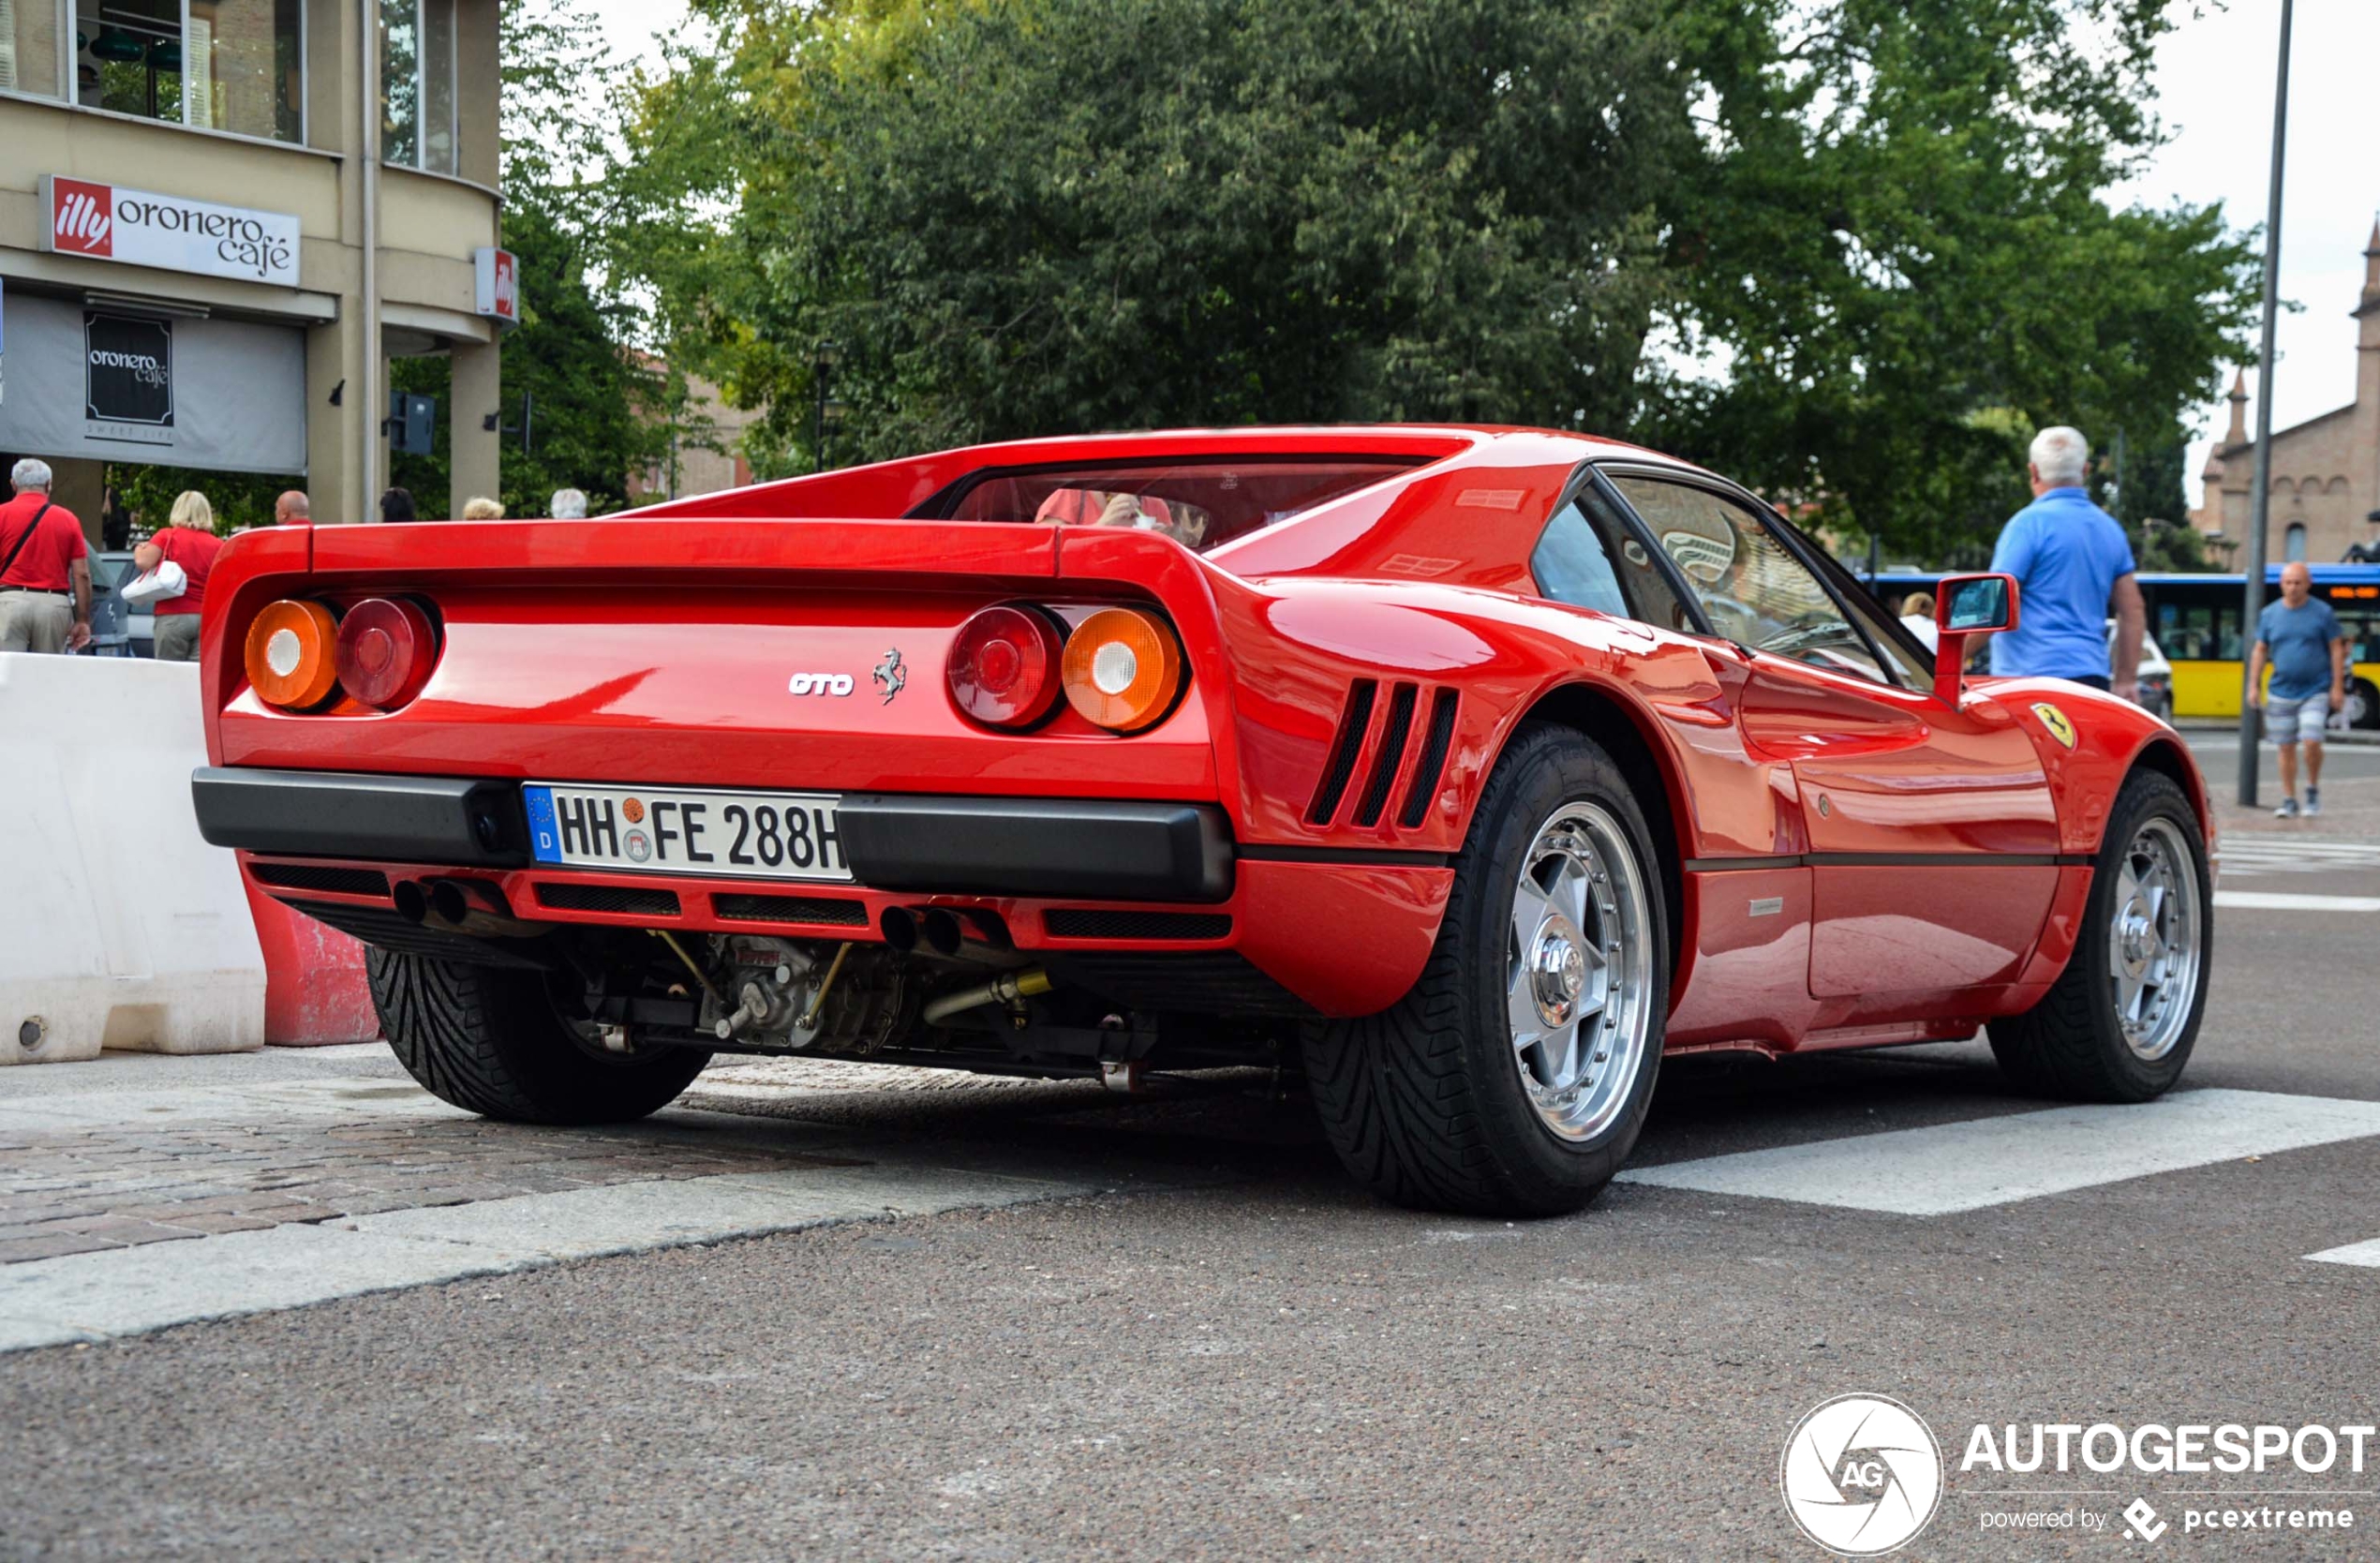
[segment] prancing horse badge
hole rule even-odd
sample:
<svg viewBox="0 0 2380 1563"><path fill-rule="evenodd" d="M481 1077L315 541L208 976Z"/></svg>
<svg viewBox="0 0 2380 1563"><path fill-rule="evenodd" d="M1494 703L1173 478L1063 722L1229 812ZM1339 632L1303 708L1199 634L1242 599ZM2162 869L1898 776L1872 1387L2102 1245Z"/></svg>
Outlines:
<svg viewBox="0 0 2380 1563"><path fill-rule="evenodd" d="M2075 731L2071 722L2060 707L2046 701L2032 704L2031 709L2053 738L2070 750L2075 746L2076 738Z"/></svg>
<svg viewBox="0 0 2380 1563"><path fill-rule="evenodd" d="M905 688L907 671L900 651L897 648L888 649L884 660L871 670L871 678L883 691L882 703L887 705Z"/></svg>

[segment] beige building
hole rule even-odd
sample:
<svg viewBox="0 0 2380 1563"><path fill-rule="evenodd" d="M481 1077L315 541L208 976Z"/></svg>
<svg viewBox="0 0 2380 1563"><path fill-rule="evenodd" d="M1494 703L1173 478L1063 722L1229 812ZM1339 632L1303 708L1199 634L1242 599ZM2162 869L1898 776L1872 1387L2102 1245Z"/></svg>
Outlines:
<svg viewBox="0 0 2380 1563"><path fill-rule="evenodd" d="M511 261L498 246L498 0L0 0L0 455L40 454L58 472L58 498L97 528L103 463L137 462L301 477L319 521L372 519L388 468L388 359L425 353L452 357L452 392L436 415L452 425L454 496L417 496L424 514L457 514L465 495L498 491L498 341L518 312Z"/></svg>
<svg viewBox="0 0 2380 1563"><path fill-rule="evenodd" d="M2380 223L2376 223L2368 247L2365 283L2356 310L2358 367L2356 402L2272 435L2271 487L2267 550L2268 561L2337 562L2350 547L2380 538ZM2195 517L2202 530L2245 544L2253 518L2255 446L2247 430L2248 394L2238 380L2230 394L2230 422L2226 436L2212 451L2205 469L2205 500Z"/></svg>
<svg viewBox="0 0 2380 1563"><path fill-rule="evenodd" d="M674 417L662 412L655 421L665 426L668 442L662 458L650 468L627 475L629 504L636 506L745 486L752 482L752 470L741 448L744 432L762 416L757 411L736 409L727 403L718 387L691 375L686 380L686 406ZM645 355L646 367L659 370L666 367L657 359Z"/></svg>

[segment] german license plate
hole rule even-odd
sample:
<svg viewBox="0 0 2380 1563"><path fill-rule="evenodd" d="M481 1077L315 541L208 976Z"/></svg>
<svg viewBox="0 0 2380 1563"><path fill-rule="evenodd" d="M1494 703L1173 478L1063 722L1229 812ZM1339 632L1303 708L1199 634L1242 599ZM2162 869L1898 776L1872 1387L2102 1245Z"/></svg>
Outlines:
<svg viewBox="0 0 2380 1563"><path fill-rule="evenodd" d="M836 795L693 789L651 789L532 783L523 787L535 861L543 864L647 872L673 872L756 878L848 881L853 877L842 852Z"/></svg>

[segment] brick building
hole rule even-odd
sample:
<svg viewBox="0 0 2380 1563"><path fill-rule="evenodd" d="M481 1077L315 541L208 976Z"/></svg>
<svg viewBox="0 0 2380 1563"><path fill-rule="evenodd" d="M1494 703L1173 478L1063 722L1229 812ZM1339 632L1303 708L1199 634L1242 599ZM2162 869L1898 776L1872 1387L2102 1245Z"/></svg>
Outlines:
<svg viewBox="0 0 2380 1563"><path fill-rule="evenodd" d="M2354 403L2274 433L2268 558L2271 560L2337 561L2353 546L2380 539L2380 221L2366 250L2366 275L2358 306L2350 315L2358 322L2356 398ZM2211 452L2205 471L2205 499L2195 518L2202 530L2244 545L2253 515L2255 444L2247 430L2248 393L2238 380L2231 393L2229 431Z"/></svg>

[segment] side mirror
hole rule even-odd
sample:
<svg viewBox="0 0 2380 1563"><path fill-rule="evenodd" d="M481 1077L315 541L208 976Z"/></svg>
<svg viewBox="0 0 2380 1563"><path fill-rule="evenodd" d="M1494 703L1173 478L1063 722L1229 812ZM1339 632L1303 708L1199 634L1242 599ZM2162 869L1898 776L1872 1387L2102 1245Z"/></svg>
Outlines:
<svg viewBox="0 0 2380 1563"><path fill-rule="evenodd" d="M2015 629L2018 621L2018 587L2014 577L2004 574L1974 574L1947 576L1939 583L1936 610L1937 639L1934 694L1955 710L1961 705L1962 673L1971 637Z"/></svg>

